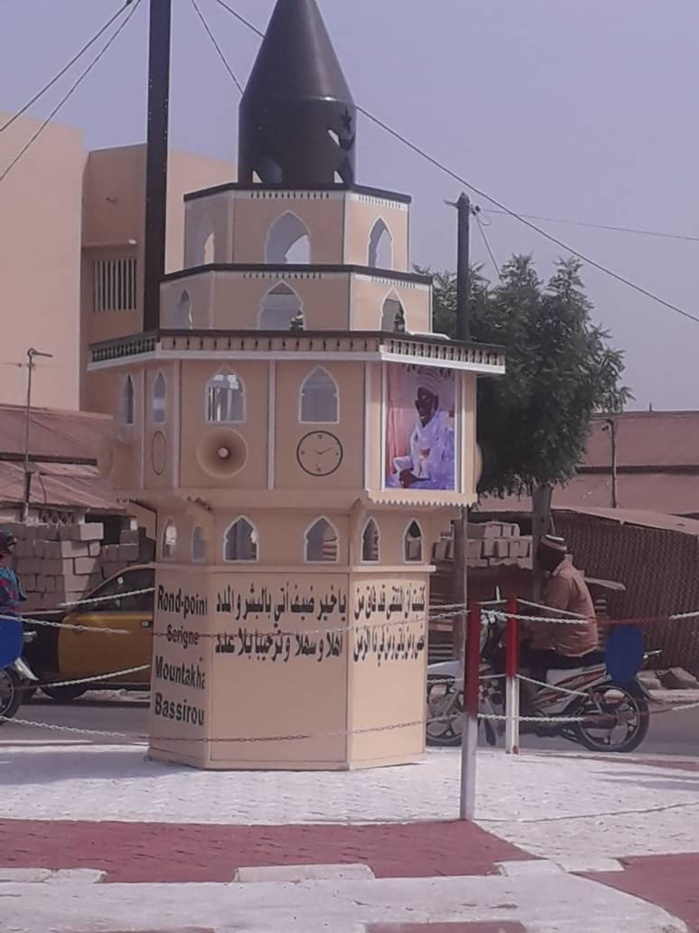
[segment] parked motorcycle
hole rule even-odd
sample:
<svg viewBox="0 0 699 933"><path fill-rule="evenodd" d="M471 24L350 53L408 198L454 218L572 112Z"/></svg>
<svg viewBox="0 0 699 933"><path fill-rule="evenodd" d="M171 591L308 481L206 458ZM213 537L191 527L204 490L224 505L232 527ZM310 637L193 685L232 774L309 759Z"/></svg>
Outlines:
<svg viewBox="0 0 699 933"><path fill-rule="evenodd" d="M532 695L522 699L521 716L543 721L520 722L520 733L552 738L561 737L593 751L610 752L632 752L643 742L648 732L650 712L646 693L638 680L625 684L614 683L607 672L603 653L595 651L579 669L550 669L546 676L547 686L532 687ZM461 744L464 680L462 664L457 660L428 665L427 704L427 743L432 746L453 747ZM480 697L480 712L486 716L505 717L505 683L500 663L505 626L502 616L496 613L483 613L481 638ZM487 743L492 746L505 731L504 718L482 719ZM579 720L574 722L546 722L550 716Z"/></svg>
<svg viewBox="0 0 699 933"><path fill-rule="evenodd" d="M20 706L34 691L33 684L38 683L38 679L23 659L19 658L13 665L0 670L0 726L15 716ZM35 633L24 633L25 642L30 642L36 637Z"/></svg>

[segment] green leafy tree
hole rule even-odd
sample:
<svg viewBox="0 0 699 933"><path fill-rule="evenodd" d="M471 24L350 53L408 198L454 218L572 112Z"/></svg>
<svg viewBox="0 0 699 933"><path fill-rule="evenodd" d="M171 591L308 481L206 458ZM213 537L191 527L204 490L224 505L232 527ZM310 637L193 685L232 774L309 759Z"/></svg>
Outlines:
<svg viewBox="0 0 699 933"><path fill-rule="evenodd" d="M471 279L470 320L471 338L477 342L502 345L507 350L507 376L478 381L478 429L484 464L479 492L498 495L532 493L537 486L561 484L571 478L583 457L593 415L600 411L620 412L632 395L621 383L624 367L624 353L609 346L609 334L591 321L593 307L586 295L580 275L581 263L576 259L560 260L551 279L545 284L535 270L531 257L515 255L502 269L500 282L493 286L475 269ZM434 330L454 337L456 329L456 275L447 272L435 275L434 300Z"/></svg>

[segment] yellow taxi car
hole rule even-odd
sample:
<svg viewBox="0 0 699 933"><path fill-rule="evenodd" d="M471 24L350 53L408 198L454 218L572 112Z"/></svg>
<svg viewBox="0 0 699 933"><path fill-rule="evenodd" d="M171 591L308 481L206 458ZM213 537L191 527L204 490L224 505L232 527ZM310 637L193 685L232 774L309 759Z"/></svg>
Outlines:
<svg viewBox="0 0 699 933"><path fill-rule="evenodd" d="M59 702L70 702L89 690L104 689L148 690L150 686L150 667L152 655L155 569L147 565L133 565L106 580L89 593L76 606L54 611L38 611L26 614L25 630L36 633L36 638L25 646L24 659L38 678L42 692ZM67 627L45 626L40 622L59 622ZM62 682L73 680L86 681L79 684L60 686ZM108 630L119 630L127 634L112 634Z"/></svg>

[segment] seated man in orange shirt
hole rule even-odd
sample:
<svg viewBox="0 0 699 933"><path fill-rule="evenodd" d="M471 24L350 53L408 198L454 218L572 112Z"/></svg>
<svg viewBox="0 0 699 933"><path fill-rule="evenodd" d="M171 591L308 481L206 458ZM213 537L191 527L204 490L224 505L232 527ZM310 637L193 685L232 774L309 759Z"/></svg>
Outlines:
<svg viewBox="0 0 699 933"><path fill-rule="evenodd" d="M567 547L564 539L548 535L542 539L537 552L537 560L547 574L543 597L545 609L538 614L551 617L551 621L527 622L524 627L531 636L530 644L522 646L520 653L520 667L532 670L536 679L544 679L546 671L551 668L572 668L584 665L586 656L598 650L598 632L595 609L589 589L582 574L573 565L567 554Z"/></svg>

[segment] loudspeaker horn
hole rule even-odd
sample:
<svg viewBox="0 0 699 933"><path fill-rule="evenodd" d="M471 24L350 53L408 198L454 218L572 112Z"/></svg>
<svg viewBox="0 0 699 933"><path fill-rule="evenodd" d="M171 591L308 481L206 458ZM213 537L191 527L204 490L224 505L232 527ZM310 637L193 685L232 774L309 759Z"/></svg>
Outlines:
<svg viewBox="0 0 699 933"><path fill-rule="evenodd" d="M229 428L221 427L208 432L200 442L197 449L197 460L202 469L213 477L221 479L233 477L242 470L247 459L247 445L243 437L237 432Z"/></svg>

